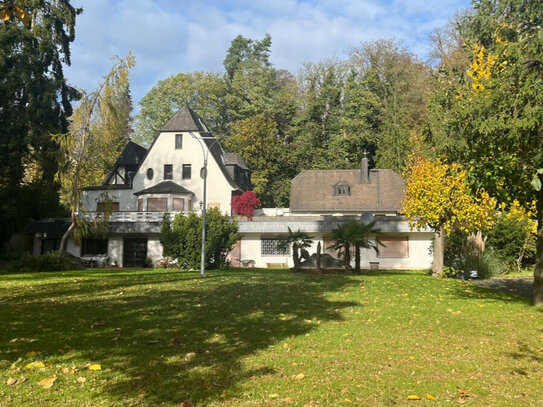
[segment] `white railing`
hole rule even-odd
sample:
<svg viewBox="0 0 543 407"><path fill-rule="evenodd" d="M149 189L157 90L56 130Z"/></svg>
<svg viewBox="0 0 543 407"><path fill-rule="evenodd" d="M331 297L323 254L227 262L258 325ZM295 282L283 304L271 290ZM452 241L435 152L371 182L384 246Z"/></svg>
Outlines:
<svg viewBox="0 0 543 407"><path fill-rule="evenodd" d="M123 211L118 212L112 212L107 220L110 222L162 222L165 212L145 212ZM99 216L103 216L103 212L92 212L88 211L90 212L85 212L78 214L87 220L94 220ZM169 212L172 217L179 212Z"/></svg>

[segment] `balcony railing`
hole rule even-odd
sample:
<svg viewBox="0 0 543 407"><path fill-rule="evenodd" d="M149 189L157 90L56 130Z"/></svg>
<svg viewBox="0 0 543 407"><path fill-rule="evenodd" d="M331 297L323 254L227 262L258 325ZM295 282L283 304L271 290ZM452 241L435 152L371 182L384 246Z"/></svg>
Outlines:
<svg viewBox="0 0 543 407"><path fill-rule="evenodd" d="M108 222L162 222L163 217L166 212L148 212L120 211L118 212L113 212L109 215ZM97 218L103 216L103 212L92 212L89 211L78 214L84 219L89 220L93 220ZM168 212L172 217L179 212ZM182 213L187 213L187 211L183 211Z"/></svg>

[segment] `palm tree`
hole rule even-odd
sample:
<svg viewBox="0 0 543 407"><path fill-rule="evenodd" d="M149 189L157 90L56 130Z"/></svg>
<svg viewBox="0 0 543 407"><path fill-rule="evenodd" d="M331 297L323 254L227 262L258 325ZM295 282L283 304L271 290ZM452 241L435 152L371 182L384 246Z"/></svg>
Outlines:
<svg viewBox="0 0 543 407"><path fill-rule="evenodd" d="M335 242L329 249L337 251L339 256L343 256L345 267L347 270L351 269L350 263L351 261L351 248L354 248L355 258L355 272L360 273L360 249L374 249L377 254L379 253L378 245L384 245L378 241L375 242L368 237L371 235L379 235L380 229L374 228L375 221L366 224L357 222L349 222L339 226L332 231L331 237Z"/></svg>
<svg viewBox="0 0 543 407"><path fill-rule="evenodd" d="M343 257L345 269L350 270L352 265L350 265L351 259L350 253L352 238L352 228L351 223L347 223L342 225L338 225L336 229L331 232L331 238L335 243L328 248L331 250L336 251L339 257Z"/></svg>
<svg viewBox="0 0 543 407"><path fill-rule="evenodd" d="M300 263L300 252L311 246L313 242L312 238L305 232L301 232L299 228L297 232L293 232L288 226L288 236L280 245L284 248L290 244L292 244L293 260L294 266L294 270L298 271Z"/></svg>

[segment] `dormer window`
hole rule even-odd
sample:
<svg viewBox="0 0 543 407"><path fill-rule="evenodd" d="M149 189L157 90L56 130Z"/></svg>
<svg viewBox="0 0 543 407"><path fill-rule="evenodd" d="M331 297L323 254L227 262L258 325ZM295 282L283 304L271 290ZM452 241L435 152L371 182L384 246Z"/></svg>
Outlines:
<svg viewBox="0 0 543 407"><path fill-rule="evenodd" d="M349 196L351 195L350 186L346 183L342 181L335 185L335 188L334 195L339 196Z"/></svg>

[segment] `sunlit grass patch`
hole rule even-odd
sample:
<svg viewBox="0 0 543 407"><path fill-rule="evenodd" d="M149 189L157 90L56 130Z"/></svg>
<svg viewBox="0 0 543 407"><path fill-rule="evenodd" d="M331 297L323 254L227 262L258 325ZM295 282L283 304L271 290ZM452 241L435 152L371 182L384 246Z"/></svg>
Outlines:
<svg viewBox="0 0 543 407"><path fill-rule="evenodd" d="M383 405L415 403L423 405L443 405L460 402L473 405L538 405L543 389L543 314L521 298L471 285L464 281L435 279L421 272L382 272L357 276L296 274L283 270L240 270L210 273L205 279L194 273L160 270L133 271L120 270L106 271L95 270L60 273L0 275L0 406L55 405L179 405L184 401L207 406L298 405Z"/></svg>

